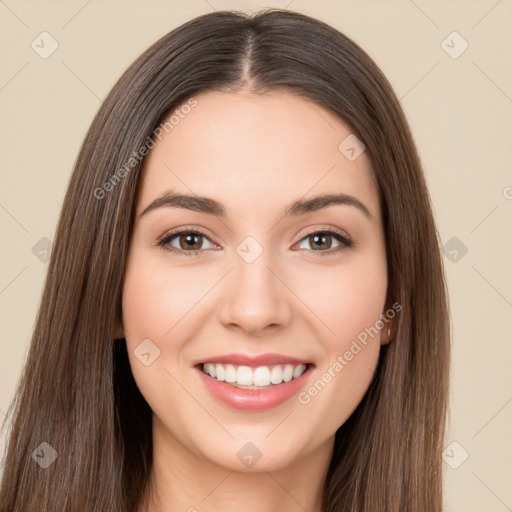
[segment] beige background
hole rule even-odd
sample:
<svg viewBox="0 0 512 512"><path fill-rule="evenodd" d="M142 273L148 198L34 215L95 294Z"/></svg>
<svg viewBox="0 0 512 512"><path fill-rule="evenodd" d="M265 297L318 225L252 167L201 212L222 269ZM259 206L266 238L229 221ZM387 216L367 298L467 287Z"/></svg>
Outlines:
<svg viewBox="0 0 512 512"><path fill-rule="evenodd" d="M287 7L327 21L360 44L380 66L393 85L410 121L424 164L443 244L465 244L467 254L450 245L445 258L452 308L453 330L453 365L451 419L446 445L456 441L445 453L446 503L448 512L500 512L512 509L512 384L511 359L512 267L512 141L512 1L396 1L380 2L283 0L265 3L210 0L136 2L132 1L30 2L0 0L0 43L3 50L0 71L0 89L2 184L0 191L0 219L4 242L0 279L2 327L0 369L0 419L5 416L23 365L47 267L44 261L44 237L52 239L70 171L84 135L99 105L123 70L152 42L175 27L197 15L225 8ZM455 30L470 46L457 58L450 57L440 45ZM45 30L58 42L58 49L45 60L31 48L32 41L42 46L40 35ZM444 44L452 54L462 48L463 41L451 35ZM50 48L50 40L45 38L45 49Z"/></svg>

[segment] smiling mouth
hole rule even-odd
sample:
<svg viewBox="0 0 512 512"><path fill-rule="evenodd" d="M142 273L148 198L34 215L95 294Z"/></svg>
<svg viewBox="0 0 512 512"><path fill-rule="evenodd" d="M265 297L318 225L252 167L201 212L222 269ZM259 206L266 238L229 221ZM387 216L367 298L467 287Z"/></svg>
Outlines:
<svg viewBox="0 0 512 512"><path fill-rule="evenodd" d="M242 365L215 363L202 363L197 366L203 373L220 382L224 382L236 388L257 390L271 388L291 381L297 379L305 373L308 369L314 365L310 363L294 365L292 364L280 364L268 366L263 366L253 367Z"/></svg>

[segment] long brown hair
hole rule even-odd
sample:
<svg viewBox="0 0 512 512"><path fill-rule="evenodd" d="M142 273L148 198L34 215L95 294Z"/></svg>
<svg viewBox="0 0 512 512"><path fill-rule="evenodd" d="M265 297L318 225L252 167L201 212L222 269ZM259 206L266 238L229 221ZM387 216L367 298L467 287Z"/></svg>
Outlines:
<svg viewBox="0 0 512 512"><path fill-rule="evenodd" d="M28 357L11 410L12 420L0 496L0 510L7 512L136 512L146 489L152 463L151 411L137 388L129 366L125 343L114 340L116 325L120 324L123 278L141 161L139 149L148 146L155 129L171 111L200 92L211 90L236 91L246 85L260 93L283 88L322 105L346 123L366 147L381 199L388 263L388 301L402 306L391 342L382 347L377 371L362 402L336 433L335 446L324 492L324 512L438 512L442 510L441 453L446 419L449 371L449 314L439 243L420 160L401 106L387 79L367 54L349 38L323 22L291 11L268 9L251 16L230 10L200 16L171 31L142 54L126 71L102 104L81 147L62 207L49 268ZM47 469L36 463L33 451L48 449L47 442L58 457Z"/></svg>

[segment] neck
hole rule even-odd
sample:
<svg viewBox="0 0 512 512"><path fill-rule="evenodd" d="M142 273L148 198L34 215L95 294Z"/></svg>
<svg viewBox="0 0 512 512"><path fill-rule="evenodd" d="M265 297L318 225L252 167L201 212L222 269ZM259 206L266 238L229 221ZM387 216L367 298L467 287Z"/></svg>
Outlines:
<svg viewBox="0 0 512 512"><path fill-rule="evenodd" d="M268 510L279 510L283 512L322 512L322 495L334 444L334 436L306 455L298 459L291 456L288 464L269 471L258 471L254 468L248 471L235 471L216 464L193 453L184 446L154 417L153 428L153 462L149 487L144 501L146 505L138 512L174 512L178 510L186 512L212 512L220 510L224 512L268 512Z"/></svg>

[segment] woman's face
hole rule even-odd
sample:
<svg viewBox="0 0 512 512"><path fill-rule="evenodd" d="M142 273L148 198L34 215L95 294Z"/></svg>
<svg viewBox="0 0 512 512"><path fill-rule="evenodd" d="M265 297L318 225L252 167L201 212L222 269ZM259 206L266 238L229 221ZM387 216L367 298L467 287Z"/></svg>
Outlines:
<svg viewBox="0 0 512 512"><path fill-rule="evenodd" d="M123 326L134 379L154 413L154 436L195 457L236 471L280 469L332 443L334 434L359 404L371 381L378 359L380 346L387 338L387 326L376 334L385 305L387 278L385 244L378 193L372 178L367 155L351 136L351 130L320 106L285 91L268 94L204 92L172 119L172 130L161 130L144 162L123 291ZM326 195L339 196L337 201L310 200ZM215 372L215 378L202 372L203 362L210 361L207 371ZM251 382L258 384L259 389L238 388Z"/></svg>

